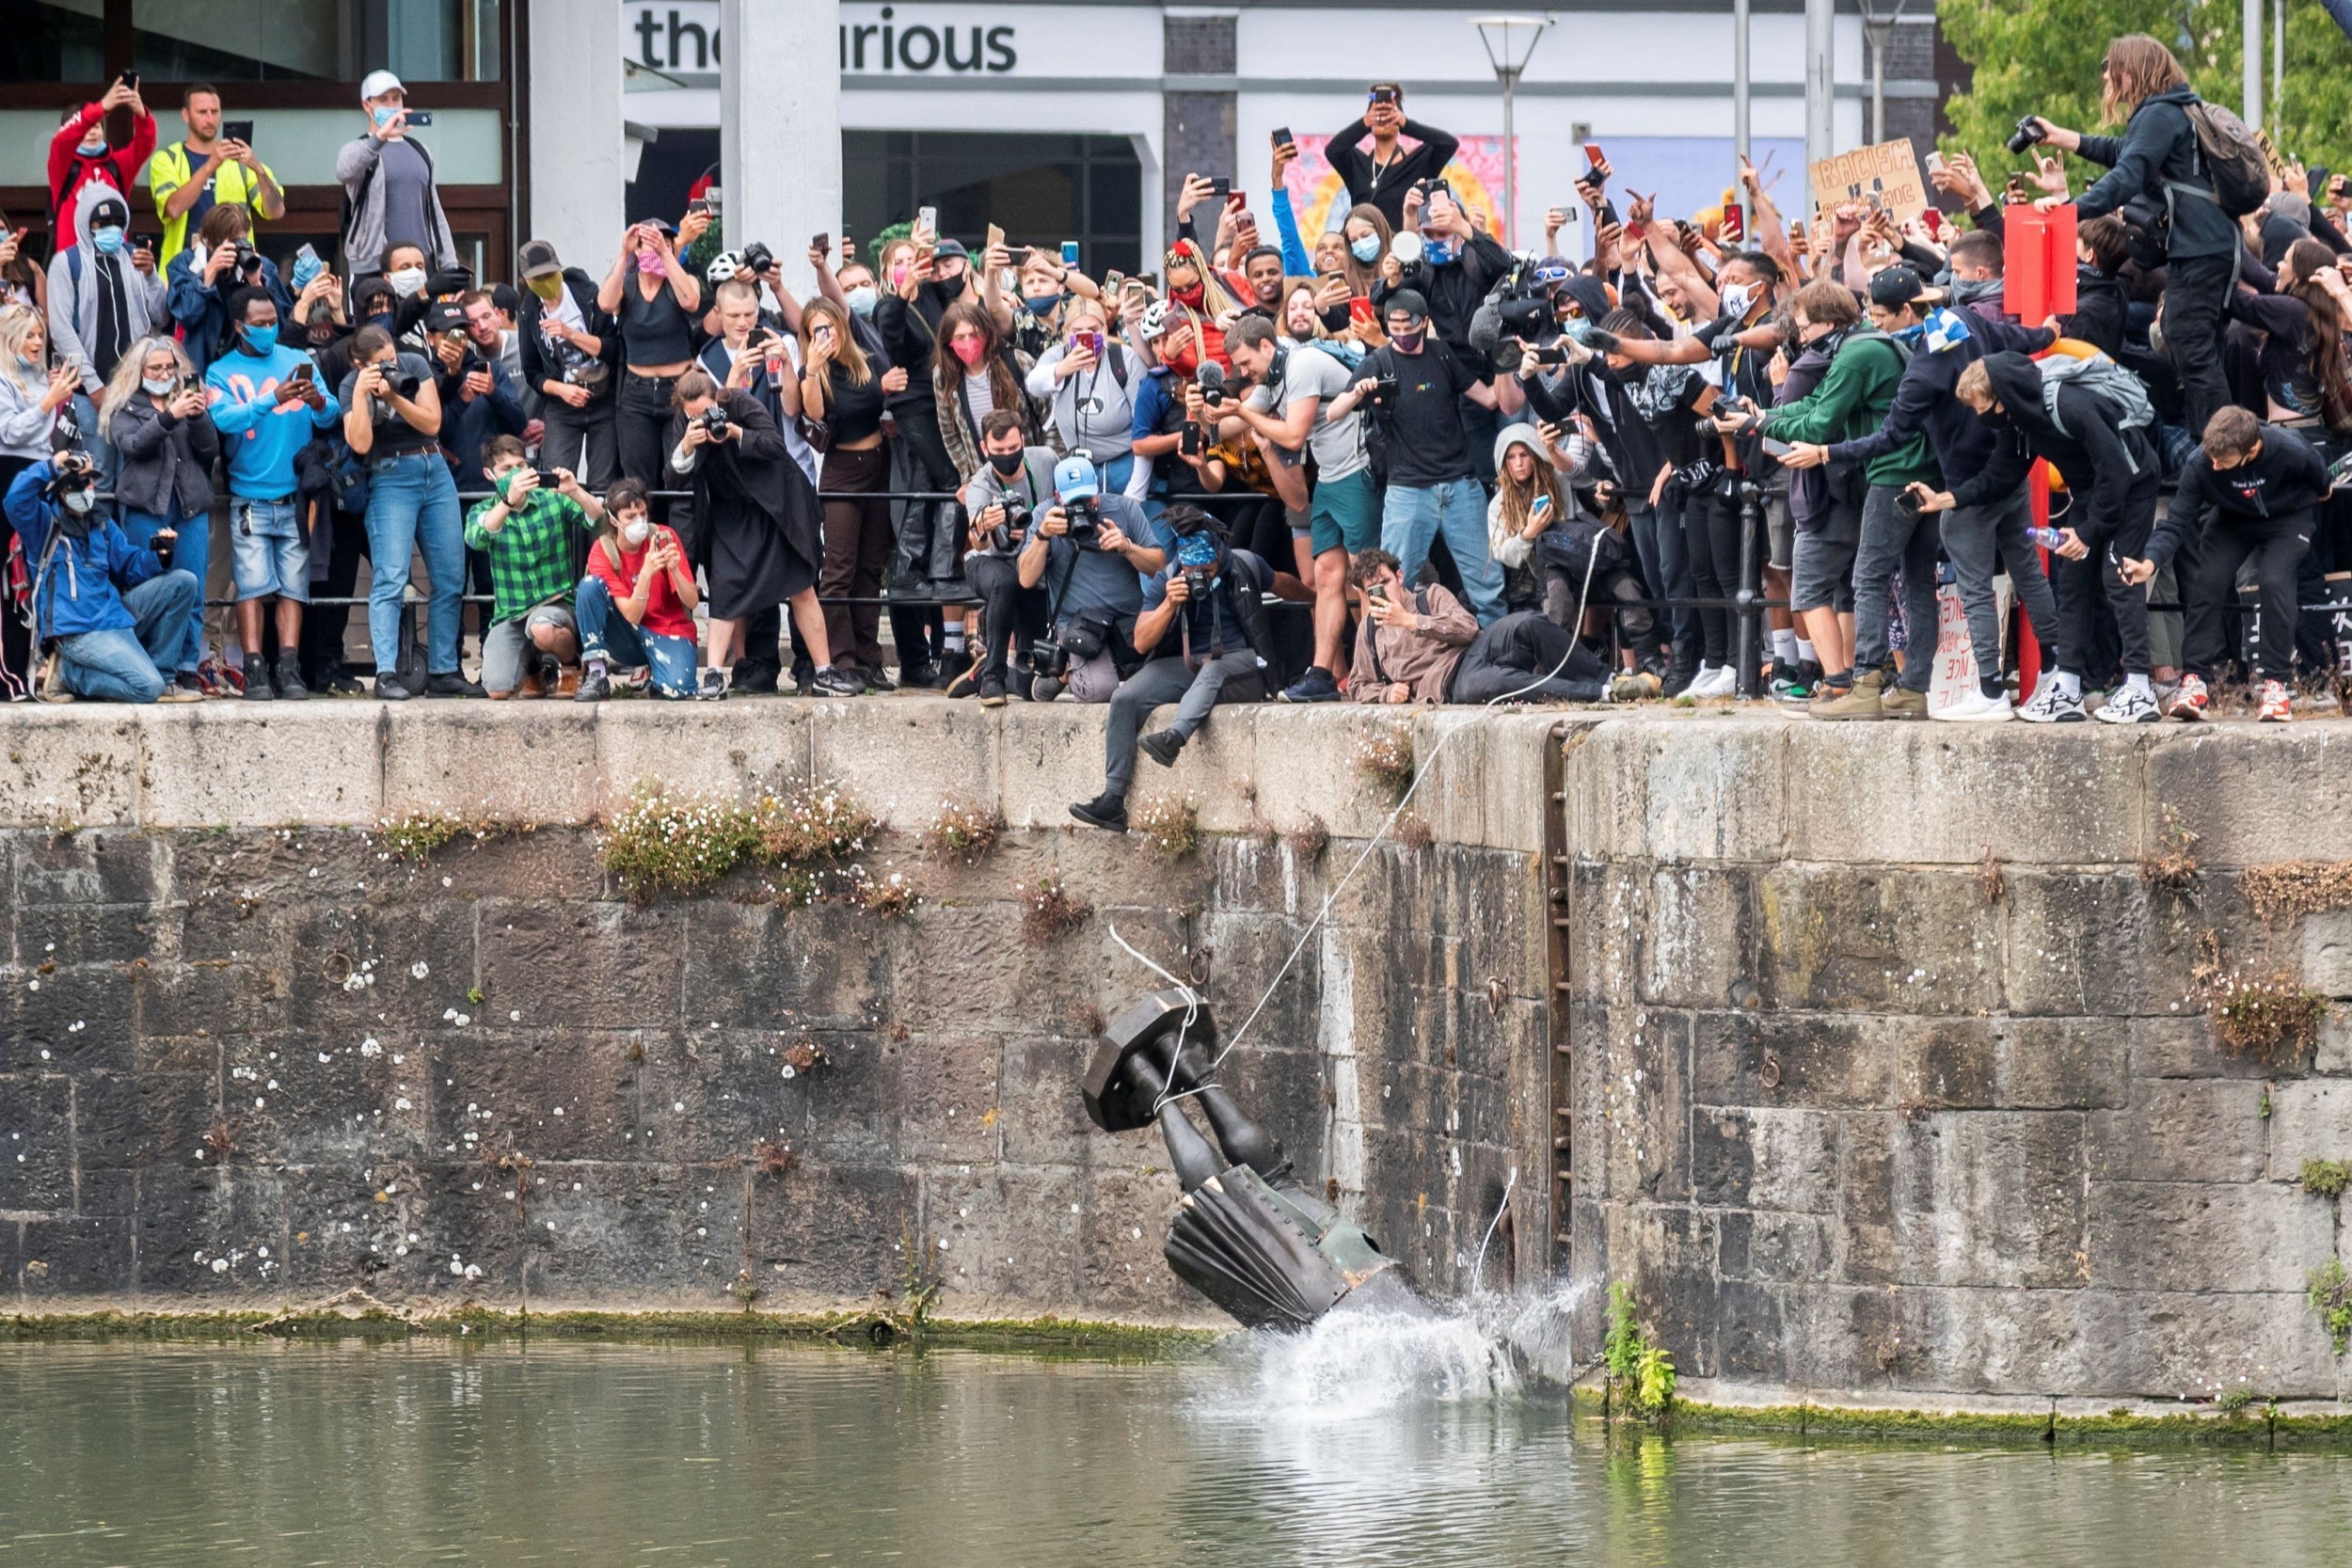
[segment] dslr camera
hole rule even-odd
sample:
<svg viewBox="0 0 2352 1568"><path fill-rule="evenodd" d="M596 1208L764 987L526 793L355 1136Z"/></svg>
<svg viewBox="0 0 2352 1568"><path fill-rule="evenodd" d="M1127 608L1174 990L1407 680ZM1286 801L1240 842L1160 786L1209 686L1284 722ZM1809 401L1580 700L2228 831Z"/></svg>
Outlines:
<svg viewBox="0 0 2352 1568"><path fill-rule="evenodd" d="M715 404L694 418L712 441L723 440L731 424L724 407Z"/></svg>
<svg viewBox="0 0 2352 1568"><path fill-rule="evenodd" d="M1032 643L1028 655L1028 667L1032 674L1057 681L1065 678L1072 660L1071 652L1065 645L1049 636Z"/></svg>
<svg viewBox="0 0 2352 1568"><path fill-rule="evenodd" d="M989 532L989 548L993 554L1009 556L1014 553L1030 524L1032 514L1028 505L1018 498L1009 495L999 495L993 503L1002 508L1002 520Z"/></svg>
<svg viewBox="0 0 2352 1568"><path fill-rule="evenodd" d="M1083 547L1096 547L1102 519L1099 505L1095 498L1080 498L1065 503L1064 509L1067 521L1067 534L1073 544Z"/></svg>
<svg viewBox="0 0 2352 1568"><path fill-rule="evenodd" d="M2030 148L2044 141L2046 135L2035 116L2027 115L2021 118L2005 144L2011 155L2023 154Z"/></svg>
<svg viewBox="0 0 2352 1568"><path fill-rule="evenodd" d="M764 274L771 270L774 264L773 251L762 242L754 241L746 245L739 253L742 269L755 275Z"/></svg>
<svg viewBox="0 0 2352 1568"><path fill-rule="evenodd" d="M1189 602L1200 603L1207 599L1216 577L1214 569L1207 566L1191 566L1185 568L1182 575L1187 588Z"/></svg>

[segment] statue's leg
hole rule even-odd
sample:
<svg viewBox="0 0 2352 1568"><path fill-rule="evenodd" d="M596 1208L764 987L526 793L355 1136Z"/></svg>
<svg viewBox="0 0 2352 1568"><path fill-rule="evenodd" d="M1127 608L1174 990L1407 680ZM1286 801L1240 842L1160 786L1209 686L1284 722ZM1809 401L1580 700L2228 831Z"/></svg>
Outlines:
<svg viewBox="0 0 2352 1568"><path fill-rule="evenodd" d="M1157 1122L1184 1193L1193 1192L1227 1167L1184 1114L1180 1100L1166 1100L1157 1112ZM1157 1101L1167 1094L1167 1082L1157 1064L1150 1060L1147 1053L1138 1053L1131 1058L1126 1070L1138 1087Z"/></svg>
<svg viewBox="0 0 2352 1568"><path fill-rule="evenodd" d="M1180 1090L1189 1090L1200 1101L1229 1164L1247 1165L1270 1184L1279 1184L1292 1175L1292 1164L1279 1139L1242 1112L1221 1085L1202 1081L1208 1070L1206 1056L1198 1046L1189 1043L1170 1066L1168 1076ZM1174 1055L1174 1036L1160 1050Z"/></svg>

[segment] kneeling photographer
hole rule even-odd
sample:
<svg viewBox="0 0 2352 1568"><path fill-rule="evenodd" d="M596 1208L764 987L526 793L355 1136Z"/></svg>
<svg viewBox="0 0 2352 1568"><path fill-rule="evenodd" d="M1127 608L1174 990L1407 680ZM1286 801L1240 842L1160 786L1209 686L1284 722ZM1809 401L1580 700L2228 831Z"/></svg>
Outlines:
<svg viewBox="0 0 2352 1568"><path fill-rule="evenodd" d="M1080 702L1104 702L1138 659L1132 637L1144 599L1142 579L1166 565L1168 533L1127 496L1104 494L1096 466L1081 454L1062 459L1053 471L1054 503L1035 518L1018 559L1018 578L1023 589L1045 586L1051 639L1032 645L1035 699L1051 702L1066 686Z"/></svg>
<svg viewBox="0 0 2352 1568"><path fill-rule="evenodd" d="M1021 415L998 408L983 420L981 449L986 461L967 484L966 499L970 518L964 575L984 604L984 651L976 674L980 705L994 707L1007 702L1008 661L1017 646L1024 659L1016 684L1025 700L1030 696L1029 652L1048 635L1050 601L1044 587L1024 585L1017 562L1037 513L1048 508L1053 498L1056 454L1050 447L1027 445ZM969 688L961 677L949 695L968 694Z"/></svg>
<svg viewBox="0 0 2352 1568"><path fill-rule="evenodd" d="M1168 768L1220 702L1263 702L1274 647L1261 600L1272 584L1273 569L1257 556L1231 546L1217 523L1196 505L1171 506L1161 520L1174 537L1173 559L1152 578L1145 596L1149 605L1135 623L1134 642L1144 662L1120 681L1105 728L1105 783L1100 796L1070 807L1073 818L1092 826L1123 832L1127 825L1126 797L1138 748ZM1137 739L1142 721L1152 709L1174 701L1180 707L1169 726Z"/></svg>

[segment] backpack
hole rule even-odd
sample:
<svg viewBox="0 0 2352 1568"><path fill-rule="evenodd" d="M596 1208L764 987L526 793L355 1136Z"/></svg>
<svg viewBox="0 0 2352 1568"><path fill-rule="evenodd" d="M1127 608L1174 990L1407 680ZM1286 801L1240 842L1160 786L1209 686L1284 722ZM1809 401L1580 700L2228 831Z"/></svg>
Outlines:
<svg viewBox="0 0 2352 1568"><path fill-rule="evenodd" d="M2253 214L2269 199L2271 189L2268 162L2258 140L2235 114L2225 107L2200 100L2186 106L2185 113L2197 140L2197 150L2213 182L2210 192L2187 185L2188 192L2215 200L2233 219Z"/></svg>
<svg viewBox="0 0 2352 1568"><path fill-rule="evenodd" d="M2070 384L2093 392L2116 411L2118 428L2152 427L2155 415L2140 379L2099 350L2094 349L2078 356L2061 349L2040 362L2043 406L2053 425L2061 436L2068 434L2057 408L2058 389Z"/></svg>

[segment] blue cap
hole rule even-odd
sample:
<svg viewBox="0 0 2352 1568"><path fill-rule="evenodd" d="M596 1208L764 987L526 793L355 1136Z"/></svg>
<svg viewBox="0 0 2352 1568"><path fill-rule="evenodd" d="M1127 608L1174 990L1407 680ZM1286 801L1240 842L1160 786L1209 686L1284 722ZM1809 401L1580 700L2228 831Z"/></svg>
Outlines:
<svg viewBox="0 0 2352 1568"><path fill-rule="evenodd" d="M1091 460L1083 454L1075 454L1060 460L1054 471L1054 484L1057 498L1064 501L1099 497L1101 492L1098 473Z"/></svg>

